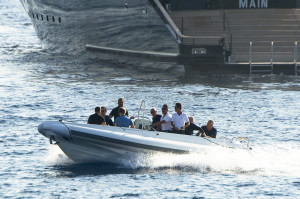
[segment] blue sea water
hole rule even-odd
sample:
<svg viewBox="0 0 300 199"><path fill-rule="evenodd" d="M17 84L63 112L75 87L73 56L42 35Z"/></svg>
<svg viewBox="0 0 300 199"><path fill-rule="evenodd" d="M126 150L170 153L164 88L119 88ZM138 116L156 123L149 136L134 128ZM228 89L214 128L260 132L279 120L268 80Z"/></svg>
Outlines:
<svg viewBox="0 0 300 199"><path fill-rule="evenodd" d="M43 50L29 19L18 0L7 1L1 0L0 5L0 95L0 198L294 198L300 198L300 77L271 75L261 76L223 75L193 75L177 76L173 74L149 72L118 66L100 60L60 55L53 55ZM96 105L106 105L109 111L116 106L118 97L125 97L125 105L131 115L136 116L141 101L146 100L146 115L150 118L150 107L160 108L165 102L172 107L178 101L183 104L184 112L195 117L195 122L201 126L209 119L214 119L218 135L230 138L241 136L249 137L252 151L227 150L217 148L205 154L188 154L182 155L162 154L125 160L118 165L104 164L77 164L69 160L56 145L50 145L49 141L37 132L37 125L46 120L57 120L61 118L66 121L85 123Z"/></svg>

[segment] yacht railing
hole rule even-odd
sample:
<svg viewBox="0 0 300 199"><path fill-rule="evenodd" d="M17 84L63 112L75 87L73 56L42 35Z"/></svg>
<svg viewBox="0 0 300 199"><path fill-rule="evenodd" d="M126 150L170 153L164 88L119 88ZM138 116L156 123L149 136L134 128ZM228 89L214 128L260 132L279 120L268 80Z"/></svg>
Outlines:
<svg viewBox="0 0 300 199"><path fill-rule="evenodd" d="M194 45L198 43L199 44L198 40L199 41L201 41L209 39L217 40L219 43L220 45L220 42L224 41L225 37L223 36L188 36L183 34L183 31L180 31L179 29L160 2L159 0L153 0L153 1L157 7L163 17L163 18L167 23L175 34L176 38L179 43L183 43L183 41L188 44L192 44Z"/></svg>
<svg viewBox="0 0 300 199"><path fill-rule="evenodd" d="M223 0L219 0L220 4L223 14L223 30L226 35L226 36L225 40L228 41L228 49L225 50L229 52L231 53L232 51L232 40L233 42L232 32L230 28L229 24L225 11L223 3Z"/></svg>

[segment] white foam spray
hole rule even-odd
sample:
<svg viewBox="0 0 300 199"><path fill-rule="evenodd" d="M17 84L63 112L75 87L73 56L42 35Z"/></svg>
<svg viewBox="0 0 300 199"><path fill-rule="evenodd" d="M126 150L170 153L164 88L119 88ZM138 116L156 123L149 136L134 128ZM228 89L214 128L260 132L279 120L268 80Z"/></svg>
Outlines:
<svg viewBox="0 0 300 199"><path fill-rule="evenodd" d="M49 163L50 164L56 165L57 164L65 164L72 163L72 160L69 159L57 145L49 145L48 149L48 153L45 159L45 161Z"/></svg>
<svg viewBox="0 0 300 199"><path fill-rule="evenodd" d="M291 176L300 177L300 147L297 148L293 147L274 146L270 147L257 148L251 151L243 150L220 148L222 147L216 147L208 151L204 151L200 153L193 153L180 155L176 154L157 153L149 155L140 155L137 157L130 157L129 159L121 161L123 165L133 168L146 167L153 169L164 167L176 168L176 167L193 169L200 172L210 172L232 174L261 175L271 176L274 175Z"/></svg>
<svg viewBox="0 0 300 199"><path fill-rule="evenodd" d="M200 153L178 154L163 153L143 154L127 156L121 159L119 163L128 168L134 169L141 168L159 169L162 168L179 168L184 170L187 169L192 169L199 172L207 172L231 174L238 174L272 176L274 175L300 177L300 147L281 145L271 146L255 147L252 151L245 150L229 149L221 147L215 147ZM49 164L68 164L72 162L61 150L58 146L50 145L46 159Z"/></svg>

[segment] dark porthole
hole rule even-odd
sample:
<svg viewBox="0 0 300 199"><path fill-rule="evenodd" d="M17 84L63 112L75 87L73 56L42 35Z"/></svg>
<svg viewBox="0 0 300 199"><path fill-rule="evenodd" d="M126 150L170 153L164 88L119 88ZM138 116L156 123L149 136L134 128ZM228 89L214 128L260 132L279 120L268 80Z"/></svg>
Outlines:
<svg viewBox="0 0 300 199"><path fill-rule="evenodd" d="M47 14L46 18L48 22L49 20L49 16Z"/></svg>
<svg viewBox="0 0 300 199"><path fill-rule="evenodd" d="M52 21L55 22L55 18L56 17L52 16Z"/></svg>
<svg viewBox="0 0 300 199"><path fill-rule="evenodd" d="M36 17L39 21L39 17L38 14L36 14Z"/></svg>
<svg viewBox="0 0 300 199"><path fill-rule="evenodd" d="M41 15L41 19L43 22L44 18L43 15Z"/></svg>
<svg viewBox="0 0 300 199"><path fill-rule="evenodd" d="M61 17L58 18L59 23L61 23Z"/></svg>
<svg viewBox="0 0 300 199"><path fill-rule="evenodd" d="M33 12L32 14L33 20L35 17L34 13Z"/></svg>

